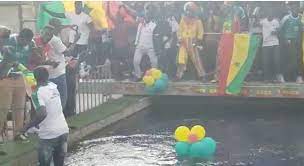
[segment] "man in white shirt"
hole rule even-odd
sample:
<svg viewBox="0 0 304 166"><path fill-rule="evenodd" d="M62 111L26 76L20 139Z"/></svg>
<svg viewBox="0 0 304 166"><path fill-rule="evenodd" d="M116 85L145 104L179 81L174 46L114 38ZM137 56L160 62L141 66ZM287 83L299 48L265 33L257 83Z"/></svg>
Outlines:
<svg viewBox="0 0 304 166"><path fill-rule="evenodd" d="M74 58L74 59L78 59L81 53L83 53L87 51L88 46L89 42L90 36L100 36L95 33L96 32L94 26L93 21L90 16L86 13L84 11L83 2L81 1L75 1L74 6L75 4L75 12L66 12L65 14L61 14L55 13L46 9L43 9L46 11L51 15L55 17L62 18L68 18L71 22L71 26L76 26L75 30L71 30L70 29L69 34L65 35L68 36L68 42L69 44L67 46L71 45L75 40L75 36L78 32L80 35L81 33L80 38L77 42L75 47L71 53ZM68 83L67 91L68 95L66 104L62 105L66 107L64 110L65 115L68 116L75 115L75 111L76 105L75 101L76 95L76 75L78 71L76 67L77 66L68 65L66 69L67 75L66 79ZM91 59L93 60L89 61L94 64L96 63L93 54L93 56L88 57L87 62ZM64 30L67 31L67 29Z"/></svg>
<svg viewBox="0 0 304 166"><path fill-rule="evenodd" d="M280 26L278 20L274 18L274 17L271 11L268 15L268 17L261 20L260 23L262 27L263 41L262 49L263 55L262 60L263 58L263 69L264 81L273 81L275 78L279 83L283 83L285 82L281 70L280 52L278 34L278 30Z"/></svg>
<svg viewBox="0 0 304 166"><path fill-rule="evenodd" d="M76 84L77 80L76 79L76 75L78 70L77 65L79 62L79 58L72 58L71 56L71 58L66 66L66 81L68 86L67 87L67 99L64 110L64 113L66 117L72 116L76 114L76 109L75 111L76 105ZM75 31L75 26L67 25L66 26L62 25L60 20L56 18L54 18L50 20L49 24L53 26L54 26L55 30L54 35L60 37L65 46L70 46L69 38L69 34L68 33L72 31ZM72 54L76 55L73 50Z"/></svg>
<svg viewBox="0 0 304 166"><path fill-rule="evenodd" d="M49 75L47 69L43 67L39 67L34 69L34 76L37 82L37 87L35 91L32 95L32 99L35 110L35 115L29 123L25 125L24 129L20 131L19 137L23 135L24 137L24 133L31 128L35 127L38 128L38 134L40 141L39 140L38 154L39 166L50 166L52 158L54 162L54 166L64 166L64 158L67 151L67 141L69 130L68 125L66 121L63 113L62 108L59 91L57 90L57 86L53 83L48 81L48 77Z"/></svg>
<svg viewBox="0 0 304 166"><path fill-rule="evenodd" d="M140 80L142 76L142 72L140 66L142 58L144 55L148 55L151 63L152 68L157 68L158 64L158 60L156 54L155 55L154 45L153 41L154 31L157 25L156 24L152 19L153 8L152 5L148 5L146 6L145 7L145 19L143 22L139 23L135 42L136 48L133 61L134 69L134 76L136 77L132 80L136 82Z"/></svg>
<svg viewBox="0 0 304 166"><path fill-rule="evenodd" d="M66 18L70 19L71 23L71 25L73 25L77 26L78 31L81 35L80 39L78 40L76 44L77 44L73 53L73 57L78 57L80 52L84 50L86 50L90 36L90 33L94 31L95 30L93 22L90 16L84 12L83 2L81 1L75 1L75 12L68 12L64 14L60 13L56 13L49 10L45 8L43 8L47 13L54 17L61 18ZM74 37L77 33L74 31L70 31L69 37L69 41L71 45L75 39Z"/></svg>
<svg viewBox="0 0 304 166"><path fill-rule="evenodd" d="M80 39L77 41L75 51L73 56L76 57L78 57L80 52L84 50L86 50L88 44L90 33L94 31L94 27L93 22L90 16L83 11L83 5L82 1L75 1L75 13L66 13L65 16L71 20L71 25L76 25L78 28L78 33L82 34L81 35ZM75 34L77 32L73 31L70 31L69 42L72 43L73 43Z"/></svg>
<svg viewBox="0 0 304 166"><path fill-rule="evenodd" d="M66 104L67 98L67 93L66 72L66 68L65 55L70 55L70 53L74 50L76 42L77 42L81 35L77 34L76 35L73 44L69 46L69 48L66 47L62 42L60 38L54 35L54 27L53 27L49 25L44 28L42 32L42 37L43 43L49 47L49 48L46 53L46 57L47 61L51 62L51 66L48 68L49 72L49 80L56 84L61 96L61 102L64 109Z"/></svg>

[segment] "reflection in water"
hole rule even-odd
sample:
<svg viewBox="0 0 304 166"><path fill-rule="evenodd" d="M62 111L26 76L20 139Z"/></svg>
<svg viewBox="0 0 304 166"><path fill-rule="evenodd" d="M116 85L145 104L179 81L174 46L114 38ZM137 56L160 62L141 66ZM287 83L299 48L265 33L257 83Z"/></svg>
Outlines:
<svg viewBox="0 0 304 166"><path fill-rule="evenodd" d="M162 166L181 165L185 166L198 165L241 166L303 166L302 159L304 155L304 136L303 129L304 117L302 111L295 111L291 109L282 111L277 109L263 110L256 111L257 107L246 105L242 107L238 106L229 108L225 106L225 111L220 109L214 110L215 109L205 110L211 107L205 106L189 107L170 106L155 108L141 112L102 131L82 142L72 150L67 159L66 164L69 166ZM178 161L174 152L174 147L175 141L172 134L176 126L185 125L190 127L196 124L200 124L205 126L208 135L214 138L218 143L217 151L214 159L209 162L182 160Z"/></svg>

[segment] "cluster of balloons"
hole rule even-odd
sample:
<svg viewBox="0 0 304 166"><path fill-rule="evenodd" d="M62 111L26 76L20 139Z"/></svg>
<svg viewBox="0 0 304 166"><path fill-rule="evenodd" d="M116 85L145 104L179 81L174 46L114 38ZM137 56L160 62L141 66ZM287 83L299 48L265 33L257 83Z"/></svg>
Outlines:
<svg viewBox="0 0 304 166"><path fill-rule="evenodd" d="M34 77L34 74L23 65L22 64L18 64L17 69L17 70L22 72L23 76L24 79L27 86L31 87L31 90L34 91L36 87L37 82L36 81Z"/></svg>
<svg viewBox="0 0 304 166"><path fill-rule="evenodd" d="M145 76L143 77L143 81L145 85L145 91L146 91L151 94L157 93L158 92L162 92L167 89L169 80L168 75L164 73L163 74L161 70L155 68L151 68L145 72Z"/></svg>
<svg viewBox="0 0 304 166"><path fill-rule="evenodd" d="M205 137L206 133L206 132L203 126L199 125L196 125L191 128L191 130L187 127L186 126L182 126L178 127L175 131L175 139L178 141L175 146L175 150L177 154L177 156L184 157L199 158L208 160L209 159L213 156L216 150L216 143L213 139L209 137Z"/></svg>
<svg viewBox="0 0 304 166"><path fill-rule="evenodd" d="M36 81L34 77L34 74L31 72L26 72L28 73L23 73L23 76L26 84L31 87L32 90L35 90L37 82L36 84Z"/></svg>

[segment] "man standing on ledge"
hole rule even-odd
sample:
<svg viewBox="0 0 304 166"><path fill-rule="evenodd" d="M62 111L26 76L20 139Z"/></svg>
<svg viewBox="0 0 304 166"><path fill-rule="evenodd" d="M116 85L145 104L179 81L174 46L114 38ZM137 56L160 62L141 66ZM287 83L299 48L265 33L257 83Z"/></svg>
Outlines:
<svg viewBox="0 0 304 166"><path fill-rule="evenodd" d="M142 76L142 72L140 66L142 58L144 55L148 55L151 63L152 68L157 68L158 64L158 60L154 49L154 41L155 33L154 31L157 25L156 24L153 20L154 5L148 4L145 7L145 19L141 22L139 23L136 38L135 44L136 48L134 55L133 63L134 67L134 76L135 76L132 81L136 82L140 81Z"/></svg>
<svg viewBox="0 0 304 166"><path fill-rule="evenodd" d="M203 24L196 16L196 12L198 11L198 7L195 3L191 2L187 2L184 6L185 15L182 17L180 22L179 29L177 33L177 37L178 37L180 47L179 48L179 52L177 58L177 66L176 81L181 80L187 68L188 60L189 59L191 60L197 72L198 78L203 81L205 81L205 72L202 61L201 60L198 49L202 42L204 33Z"/></svg>
<svg viewBox="0 0 304 166"><path fill-rule="evenodd" d="M25 125L24 129L21 130L19 136L23 135L27 130L33 127L39 128L38 131L39 141L38 154L39 166L50 166L52 158L54 162L54 166L64 166L64 158L67 151L67 142L69 130L68 126L63 113L62 108L59 91L57 90L57 86L53 83L48 81L48 77L49 75L47 69L43 67L39 67L34 70L34 76L37 82L37 87L35 91L32 95L32 100L34 105L35 111L35 115L29 123Z"/></svg>

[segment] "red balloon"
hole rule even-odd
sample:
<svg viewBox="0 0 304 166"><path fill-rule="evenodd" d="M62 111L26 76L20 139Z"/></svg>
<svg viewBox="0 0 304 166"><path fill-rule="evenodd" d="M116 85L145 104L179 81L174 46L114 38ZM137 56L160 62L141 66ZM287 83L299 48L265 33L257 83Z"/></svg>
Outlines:
<svg viewBox="0 0 304 166"><path fill-rule="evenodd" d="M198 140L198 138L196 134L189 134L188 139L189 142L192 143L199 141Z"/></svg>
<svg viewBox="0 0 304 166"><path fill-rule="evenodd" d="M151 70L147 70L145 73L145 76L151 76L152 73Z"/></svg>

